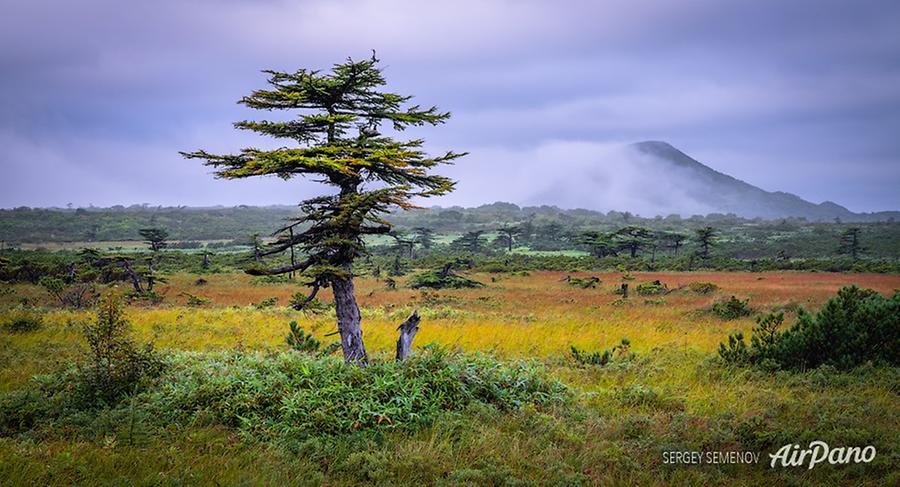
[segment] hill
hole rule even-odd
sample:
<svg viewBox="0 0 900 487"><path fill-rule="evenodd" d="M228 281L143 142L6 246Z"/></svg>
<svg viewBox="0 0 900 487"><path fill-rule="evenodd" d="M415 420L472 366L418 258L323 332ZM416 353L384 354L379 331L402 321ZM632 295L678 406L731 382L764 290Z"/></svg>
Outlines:
<svg viewBox="0 0 900 487"><path fill-rule="evenodd" d="M654 173L645 179L651 186L660 181L677 182L678 188L689 201L675 206L707 209L705 213L731 213L746 218L776 219L794 217L817 221L830 221L837 218L844 221L867 221L886 220L892 216L900 216L900 212L882 212L870 214L857 214L838 204L828 201L818 204L807 201L794 194L778 191L770 192L715 170L694 159L666 142L656 141L646 141L630 145L637 158L652 168ZM672 213L679 213L682 208L674 207Z"/></svg>

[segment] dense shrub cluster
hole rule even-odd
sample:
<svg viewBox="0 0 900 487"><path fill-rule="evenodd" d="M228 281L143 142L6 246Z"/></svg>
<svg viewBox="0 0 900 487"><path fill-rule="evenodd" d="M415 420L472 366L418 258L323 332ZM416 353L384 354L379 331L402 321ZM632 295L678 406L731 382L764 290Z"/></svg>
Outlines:
<svg viewBox="0 0 900 487"><path fill-rule="evenodd" d="M667 286L659 280L654 280L656 281L640 283L635 286L635 290L639 295L646 296L653 295L666 294L668 290Z"/></svg>
<svg viewBox="0 0 900 487"><path fill-rule="evenodd" d="M711 308L712 313L726 320L732 320L752 315L754 310L749 305L749 299L741 300L732 295L729 299L715 302Z"/></svg>
<svg viewBox="0 0 900 487"><path fill-rule="evenodd" d="M451 271L437 270L432 270L420 273L412 277L409 282L409 287L415 289L425 288L438 289L453 289L472 288L483 287L482 283L457 274Z"/></svg>
<svg viewBox="0 0 900 487"><path fill-rule="evenodd" d="M526 405L549 406L567 402L571 394L562 383L549 378L540 367L530 362L502 362L488 356L449 353L441 349L431 348L402 362L375 362L364 368L346 365L339 358L290 353L271 354L228 352L207 354L181 353L173 355L164 375L149 388L133 397L137 405L160 428L173 424L229 426L258 438L297 438L334 435L383 429L413 429L430 424L443 412L463 410L473 403L489 405L501 410L514 410ZM69 376L45 377L40 388L0 395L0 427L8 433L74 413L64 384ZM116 407L124 411L130 406L120 402Z"/></svg>
<svg viewBox="0 0 900 487"><path fill-rule="evenodd" d="M739 364L753 364L786 369L805 369L828 365L842 369L848 369L868 361L882 362L895 365L900 364L900 292L895 292L891 298L887 298L874 291L861 289L855 286L850 286L841 289L836 296L828 301L818 313L812 314L801 311L795 324L782 332L783 313L771 314L757 319L757 327L753 329L749 347L740 333L729 336L728 344L720 344L719 355L725 362Z"/></svg>

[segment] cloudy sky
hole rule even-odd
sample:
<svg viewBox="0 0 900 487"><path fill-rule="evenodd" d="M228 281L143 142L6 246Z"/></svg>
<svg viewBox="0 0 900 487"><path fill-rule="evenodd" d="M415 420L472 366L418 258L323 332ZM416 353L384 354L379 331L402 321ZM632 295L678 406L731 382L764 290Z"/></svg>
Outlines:
<svg viewBox="0 0 900 487"><path fill-rule="evenodd" d="M313 184L273 179L239 182L214 180L199 162L180 159L178 150L228 151L271 143L232 129L231 122L258 116L234 102L266 81L261 69L325 68L348 57L363 58L376 48L391 89L454 113L449 124L413 133L425 137L435 152L451 148L472 153L447 172L460 181L457 193L429 203L472 205L500 200L538 204L548 178L577 173L579 167L600 166L615 174L614 146L647 139L665 140L713 168L769 190L789 191L815 202L833 200L855 211L900 210L900 2L892 0L656 1L415 1L159 0L143 2L112 0L0 0L0 207L134 204L193 205L294 203L321 190ZM607 211L613 203L600 197L594 206Z"/></svg>

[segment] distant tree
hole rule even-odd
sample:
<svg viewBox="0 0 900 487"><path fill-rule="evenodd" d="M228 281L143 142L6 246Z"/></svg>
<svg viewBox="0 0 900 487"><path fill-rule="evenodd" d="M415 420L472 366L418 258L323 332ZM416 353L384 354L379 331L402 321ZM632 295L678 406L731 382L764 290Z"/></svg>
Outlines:
<svg viewBox="0 0 900 487"><path fill-rule="evenodd" d="M587 248L591 255L600 258L608 256L613 256L617 255L617 245L613 241L612 234L595 231L584 231L575 238L577 244Z"/></svg>
<svg viewBox="0 0 900 487"><path fill-rule="evenodd" d="M613 233L613 239L620 248L629 252L631 258L635 258L640 250L650 245L654 236L653 232L646 228L637 226L627 226Z"/></svg>
<svg viewBox="0 0 900 487"><path fill-rule="evenodd" d="M433 247L434 243L434 232L431 228L425 227L417 227L413 229L414 237L415 241L424 249L429 250Z"/></svg>
<svg viewBox="0 0 900 487"><path fill-rule="evenodd" d="M661 239L665 242L666 247L672 249L674 255L678 255L678 250L682 247L685 240L687 240L688 236L680 233L674 232L667 232L661 235Z"/></svg>
<svg viewBox="0 0 900 487"><path fill-rule="evenodd" d="M389 234L395 241L398 252L398 255L402 255L411 259L415 259L415 248L416 238L407 236L404 232L392 231Z"/></svg>
<svg viewBox="0 0 900 487"><path fill-rule="evenodd" d="M417 105L404 107L412 97L378 90L385 82L374 54L371 59L336 64L328 74L302 68L294 73L267 71L272 89L255 91L240 102L248 107L263 110L305 110L296 118L286 121L244 121L234 124L237 128L298 142L301 147L282 147L273 150L247 149L232 155L216 155L201 151L182 153L185 157L203 159L216 169L219 177L231 179L273 175L286 179L298 176L309 176L337 189L336 193L308 199L301 204L302 216L294 220L306 224L307 229L292 236L283 231L265 254L269 255L285 251L295 244L306 257L299 262L274 269L255 267L247 271L253 274L281 274L297 271L307 274L312 297L322 287L330 286L333 291L337 320L345 362L367 364L367 355L362 337L361 318L355 295L352 264L365 250L364 235L388 233L392 226L381 216L395 208L412 209L411 199L446 194L454 189L454 181L428 172L436 166L453 161L464 154L450 152L434 157L423 152L423 140L398 141L379 133L380 124L387 123L398 132L410 126L437 125L446 121L450 114Z"/></svg>
<svg viewBox="0 0 900 487"><path fill-rule="evenodd" d="M254 262L258 263L262 263L263 243L260 237L260 233L254 233L249 236L248 243L251 248L252 253Z"/></svg>
<svg viewBox="0 0 900 487"><path fill-rule="evenodd" d="M157 228L145 228L139 230L139 233L144 240L149 246L151 251L156 252L160 251L168 246L167 240L169 235L165 229Z"/></svg>
<svg viewBox="0 0 900 487"><path fill-rule="evenodd" d="M713 227L707 226L706 227L695 230L695 234L696 240L700 248L699 256L705 259L709 258L709 251L712 246L715 245L716 231Z"/></svg>
<svg viewBox="0 0 900 487"><path fill-rule="evenodd" d="M479 230L477 231L470 231L451 242L451 247L467 252L475 254L481 252L485 245L484 231Z"/></svg>
<svg viewBox="0 0 900 487"><path fill-rule="evenodd" d="M838 248L838 253L841 255L850 255L854 261L859 258L859 254L866 250L863 246L862 248L860 241L861 229L858 227L851 227L843 232L840 237L840 244Z"/></svg>
<svg viewBox="0 0 900 487"><path fill-rule="evenodd" d="M521 229L515 226L505 225L498 229L500 237L505 244L508 252L512 252L512 250L515 238L521 233Z"/></svg>

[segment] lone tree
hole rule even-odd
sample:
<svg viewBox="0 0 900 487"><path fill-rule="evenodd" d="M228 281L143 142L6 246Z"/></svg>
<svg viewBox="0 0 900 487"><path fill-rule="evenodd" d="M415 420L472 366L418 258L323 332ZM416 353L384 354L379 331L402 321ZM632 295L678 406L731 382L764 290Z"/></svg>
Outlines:
<svg viewBox="0 0 900 487"><path fill-rule="evenodd" d="M160 251L168 246L167 240L169 235L165 229L157 228L145 228L139 230L139 233L152 252L156 252Z"/></svg>
<svg viewBox="0 0 900 487"><path fill-rule="evenodd" d="M516 237L521 233L521 229L515 226L504 225L497 230L502 241L505 245L507 249L507 252L512 252L513 246L515 242Z"/></svg>
<svg viewBox="0 0 900 487"><path fill-rule="evenodd" d="M667 247L673 250L673 255L677 255L679 250L683 245L684 241L688 239L687 235L675 232L666 232L661 236L664 241L666 246Z"/></svg>
<svg viewBox="0 0 900 487"><path fill-rule="evenodd" d="M837 252L842 255L849 255L853 260L857 260L861 252L866 250L861 246L859 238L862 230L858 227L851 227L844 231L840 237L840 244Z"/></svg>
<svg viewBox="0 0 900 487"><path fill-rule="evenodd" d="M621 249L628 251L631 258L636 258L638 251L650 245L654 236L653 232L646 228L637 226L627 226L613 233L613 240L618 243Z"/></svg>
<svg viewBox="0 0 900 487"><path fill-rule="evenodd" d="M577 243L587 248L594 257L602 258L608 256L616 256L618 251L617 246L614 242L610 234L592 230L583 232L579 234L576 240Z"/></svg>
<svg viewBox="0 0 900 487"><path fill-rule="evenodd" d="M704 259L709 258L709 248L715 244L716 230L712 227L708 226L706 227L695 230L696 240L700 248L699 255Z"/></svg>
<svg viewBox="0 0 900 487"><path fill-rule="evenodd" d="M395 240L396 248L398 252L398 256L404 256L410 259L415 259L415 250L416 238L407 236L405 232L392 231L388 234Z"/></svg>
<svg viewBox="0 0 900 487"><path fill-rule="evenodd" d="M301 69L293 73L268 71L270 88L256 91L240 100L241 105L260 110L299 110L297 118L287 121L243 121L235 123L236 128L293 141L298 145L270 150L247 148L235 155L216 155L201 151L181 153L185 158L204 159L206 165L216 168L217 177L229 179L274 175L286 180L298 176L310 177L333 188L337 192L305 200L300 205L303 214L293 221L307 229L291 236L286 227L276 233L277 238L263 254L274 255L295 246L304 255L297 262L277 268L252 267L246 272L256 275L272 275L299 271L309 278L310 299L322 288L330 286L333 290L337 321L345 362L363 365L368 361L360 324L361 318L354 291L352 263L366 251L363 237L368 234L386 234L392 227L381 216L393 208L414 209L410 199L447 194L454 189L454 182L448 178L428 172L440 164L449 163L466 154L449 152L439 156L429 156L422 148L424 141L419 139L399 141L379 133L380 126L387 122L397 133L409 126L439 125L451 116L435 107L405 106L411 97L378 90L385 82L375 54L370 59L336 64L327 74L316 70Z"/></svg>
<svg viewBox="0 0 900 487"><path fill-rule="evenodd" d="M414 238L416 242L422 246L422 248L427 250L431 249L434 243L434 232L431 228L425 227L417 227L413 229L414 233Z"/></svg>
<svg viewBox="0 0 900 487"><path fill-rule="evenodd" d="M476 254L482 251L485 245L484 231L480 230L468 232L461 236L451 242L451 247L461 251L473 254Z"/></svg>

